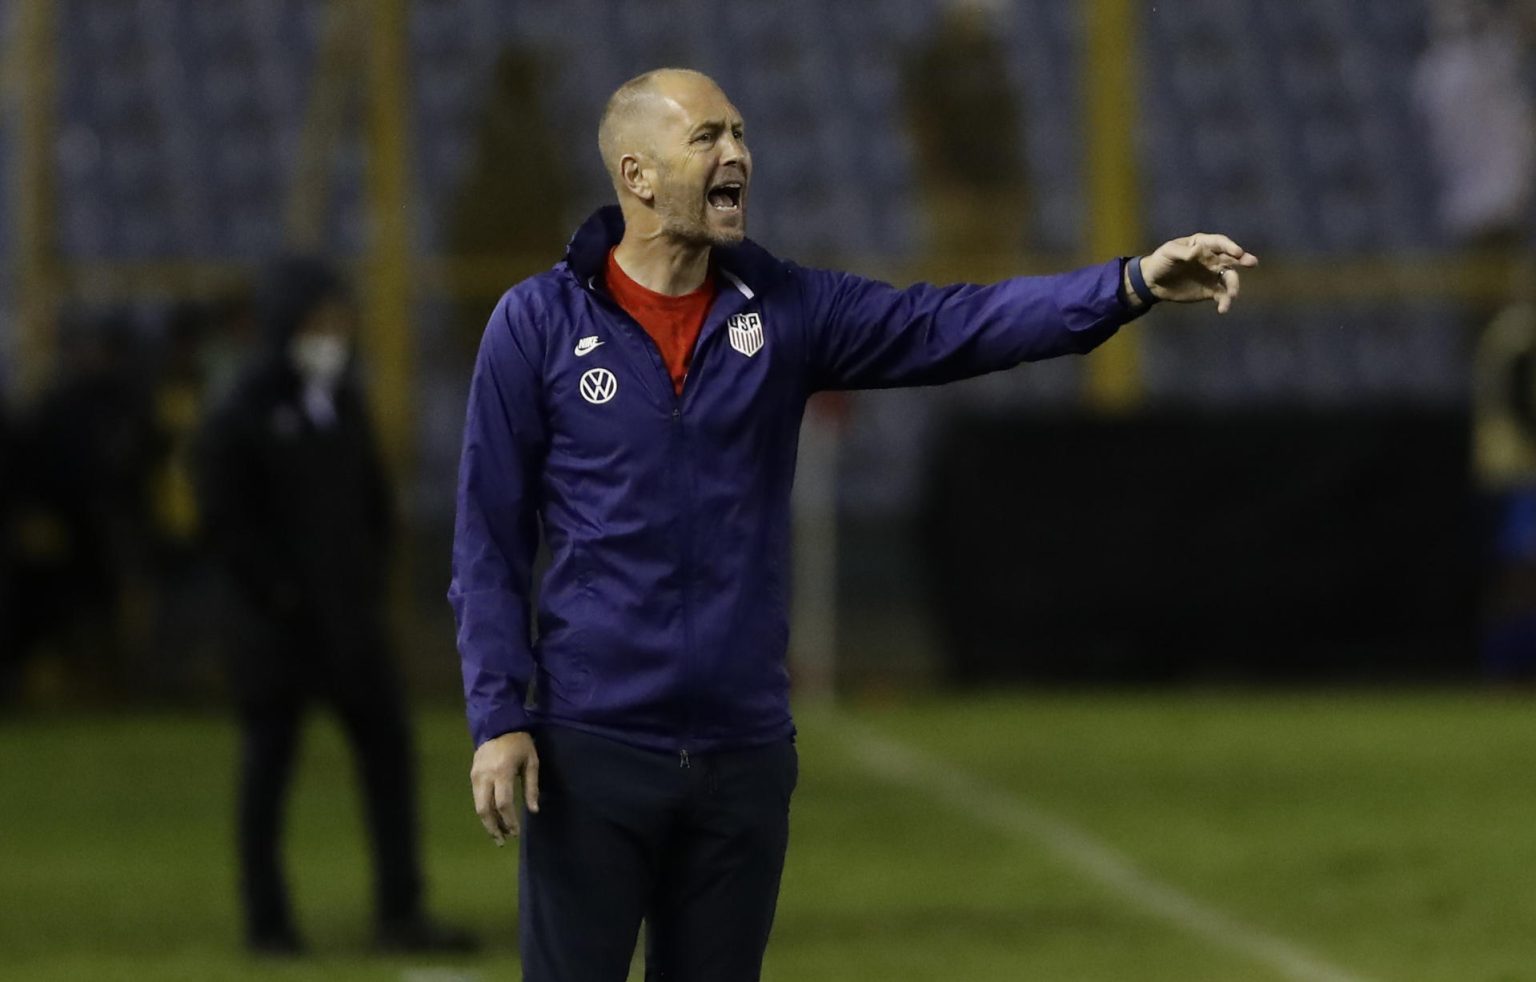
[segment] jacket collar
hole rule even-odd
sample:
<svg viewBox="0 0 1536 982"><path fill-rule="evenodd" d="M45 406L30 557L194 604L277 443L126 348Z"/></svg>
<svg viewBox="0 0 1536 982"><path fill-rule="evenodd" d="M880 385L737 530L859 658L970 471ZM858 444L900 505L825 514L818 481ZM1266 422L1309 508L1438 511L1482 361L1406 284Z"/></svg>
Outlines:
<svg viewBox="0 0 1536 982"><path fill-rule="evenodd" d="M625 225L621 210L616 204L599 208L576 231L568 243L565 255L565 263L584 289L593 290L606 266L608 252L622 240ZM747 300L752 299L772 282L781 265L775 257L748 238L738 245L713 249L711 258L714 266L724 280Z"/></svg>

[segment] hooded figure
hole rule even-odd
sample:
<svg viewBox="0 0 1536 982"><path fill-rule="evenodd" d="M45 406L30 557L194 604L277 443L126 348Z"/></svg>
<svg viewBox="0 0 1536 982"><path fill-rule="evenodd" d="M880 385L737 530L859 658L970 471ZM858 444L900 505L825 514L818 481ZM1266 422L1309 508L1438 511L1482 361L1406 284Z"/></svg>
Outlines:
<svg viewBox="0 0 1536 982"><path fill-rule="evenodd" d="M280 861L280 821L304 709L314 699L336 710L359 760L373 842L380 946L408 950L463 949L472 939L424 918L418 857L411 741L402 692L386 639L383 611L391 532L391 495L352 364L355 317L349 292L332 268L312 259L287 259L270 268L257 298L267 346L202 432L197 456L199 502L211 551L227 572L240 629L233 632L231 681L242 724L243 755L239 796L239 846L248 942L260 953L297 953L302 947L292 916Z"/></svg>
<svg viewBox="0 0 1536 982"><path fill-rule="evenodd" d="M266 342L264 350L213 419L204 442L201 503L212 545L224 560L243 601L264 619L300 623L334 650L351 652L375 642L391 535L391 496L350 359L355 329L351 301L343 283L329 267L310 259L287 259L272 266L257 299Z"/></svg>

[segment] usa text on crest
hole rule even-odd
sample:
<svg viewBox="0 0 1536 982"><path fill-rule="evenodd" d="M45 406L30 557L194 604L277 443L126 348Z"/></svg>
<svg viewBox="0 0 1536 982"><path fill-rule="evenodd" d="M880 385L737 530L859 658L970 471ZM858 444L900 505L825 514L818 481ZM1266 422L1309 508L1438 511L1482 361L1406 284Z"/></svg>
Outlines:
<svg viewBox="0 0 1536 982"><path fill-rule="evenodd" d="M749 357L754 355L764 346L764 335L760 313L756 312L735 314L728 323L729 340L732 347L737 351Z"/></svg>

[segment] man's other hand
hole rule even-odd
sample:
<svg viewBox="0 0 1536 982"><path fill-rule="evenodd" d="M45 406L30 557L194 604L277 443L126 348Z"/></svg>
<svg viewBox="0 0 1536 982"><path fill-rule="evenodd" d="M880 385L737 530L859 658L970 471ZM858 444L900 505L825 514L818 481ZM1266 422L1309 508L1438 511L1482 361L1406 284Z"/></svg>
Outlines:
<svg viewBox="0 0 1536 982"><path fill-rule="evenodd" d="M1257 266L1259 258L1244 250L1228 237L1218 234L1197 233L1165 243L1152 253L1140 259L1142 274L1148 287L1157 298L1175 302L1196 302L1214 298L1218 313L1226 314L1239 292L1239 269Z"/></svg>
<svg viewBox="0 0 1536 982"><path fill-rule="evenodd" d="M471 782L476 812L487 832L498 846L504 845L506 836L517 836L521 833L514 794L514 786L520 778L529 811L536 814L539 810L539 761L531 735L526 732L510 732L488 740L475 750L471 771Z"/></svg>

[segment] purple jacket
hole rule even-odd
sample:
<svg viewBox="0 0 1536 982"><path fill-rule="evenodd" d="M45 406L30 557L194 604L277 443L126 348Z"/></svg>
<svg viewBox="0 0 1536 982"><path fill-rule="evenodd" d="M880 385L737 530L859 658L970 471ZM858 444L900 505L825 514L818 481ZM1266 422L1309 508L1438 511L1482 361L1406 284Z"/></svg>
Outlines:
<svg viewBox="0 0 1536 982"><path fill-rule="evenodd" d="M843 273L806 268L775 258L751 241L713 253L721 288L701 332L680 398L649 335L608 296L601 279L608 251L623 236L622 214L609 206L578 229L561 264L516 286L501 298L485 331L472 378L461 460L450 601L455 612L470 728L475 742L543 723L563 725L674 753L757 745L792 735L787 670L791 490L802 415L808 396L819 390L929 385L980 375L1029 361L1092 350L1135 316L1119 293L1122 260L1055 276L1011 279L991 286L922 284L905 289ZM537 641L530 630L530 576L541 528L552 558L538 597Z"/></svg>

